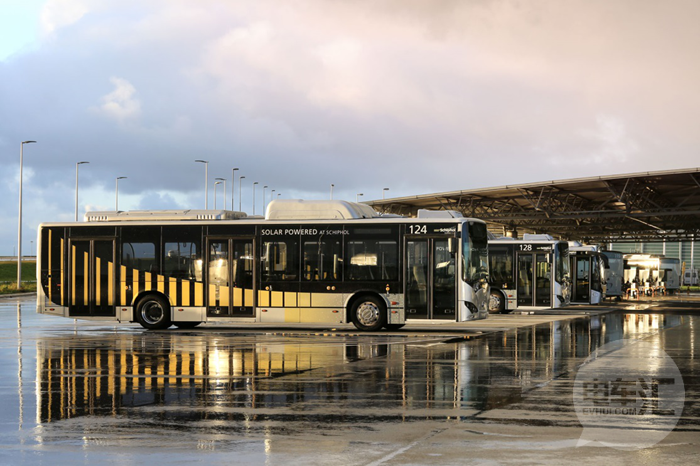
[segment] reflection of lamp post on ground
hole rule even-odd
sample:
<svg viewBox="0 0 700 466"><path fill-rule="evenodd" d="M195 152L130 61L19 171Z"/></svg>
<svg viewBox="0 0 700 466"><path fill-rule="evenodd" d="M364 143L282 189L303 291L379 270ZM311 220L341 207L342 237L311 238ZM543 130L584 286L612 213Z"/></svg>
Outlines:
<svg viewBox="0 0 700 466"><path fill-rule="evenodd" d="M205 210L209 209L208 208L208 163L210 162L203 160L195 160L195 162L197 162L205 164L205 181L204 185L205 189Z"/></svg>
<svg viewBox="0 0 700 466"><path fill-rule="evenodd" d="M116 178L115 197L115 211L117 212L119 211L118 206L118 192L119 180L121 179L125 179L128 177L121 176L123 177L118 177Z"/></svg>
<svg viewBox="0 0 700 466"><path fill-rule="evenodd" d="M77 162L76 165L76 177L75 198L75 220L77 223L78 219L78 208L79 204L78 195L78 169L79 165L83 164L87 164L90 162L86 161L81 161L83 162Z"/></svg>
<svg viewBox="0 0 700 466"><path fill-rule="evenodd" d="M36 141L29 140L21 142L20 151L19 180L19 204L18 227L18 236L17 259L17 289L21 289L21 267L22 269L21 259L22 255L21 250L22 226L22 190L23 168L23 144L36 143Z"/></svg>
<svg viewBox="0 0 700 466"><path fill-rule="evenodd" d="M216 178L214 179L220 181L223 185L224 204L223 210L224 209L225 211L227 203L226 202L226 179L222 178Z"/></svg>
<svg viewBox="0 0 700 466"><path fill-rule="evenodd" d="M222 182L220 181L216 181L214 184L214 210L218 209L217 208L217 185L222 184Z"/></svg>

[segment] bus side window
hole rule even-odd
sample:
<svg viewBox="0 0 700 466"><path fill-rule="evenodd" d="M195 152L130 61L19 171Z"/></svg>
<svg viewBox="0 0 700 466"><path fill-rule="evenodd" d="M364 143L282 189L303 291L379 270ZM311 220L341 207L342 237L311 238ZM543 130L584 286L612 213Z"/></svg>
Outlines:
<svg viewBox="0 0 700 466"><path fill-rule="evenodd" d="M304 281L339 281L342 277L342 245L340 241L330 240L323 241L305 242L303 245L303 252L302 275Z"/></svg>
<svg viewBox="0 0 700 466"><path fill-rule="evenodd" d="M136 269L141 271L157 273L158 271L158 265L156 259L156 248L154 243L145 243L130 242L122 244L122 264L129 268Z"/></svg>
<svg viewBox="0 0 700 466"><path fill-rule="evenodd" d="M262 243L261 264L262 281L291 281L298 280L299 266L299 261L298 252L299 244L296 238L280 238L279 240L273 241L266 241Z"/></svg>
<svg viewBox="0 0 700 466"><path fill-rule="evenodd" d="M393 241L362 240L364 241L348 241L347 246L348 250L347 254L348 258L347 280L368 281L388 281L397 280L398 276L398 250L397 243Z"/></svg>
<svg viewBox="0 0 700 466"><path fill-rule="evenodd" d="M164 260L164 274L171 277L192 280L201 280L201 264L198 264L201 260L198 244L187 242L176 242L172 243L166 242L164 247L165 251Z"/></svg>

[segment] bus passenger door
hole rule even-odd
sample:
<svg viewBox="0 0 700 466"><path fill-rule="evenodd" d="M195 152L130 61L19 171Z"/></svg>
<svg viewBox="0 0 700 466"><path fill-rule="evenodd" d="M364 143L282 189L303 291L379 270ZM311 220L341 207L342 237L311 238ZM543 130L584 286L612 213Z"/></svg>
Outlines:
<svg viewBox="0 0 700 466"><path fill-rule="evenodd" d="M523 306L534 306L533 297L534 288L533 279L533 253L518 253L517 258L517 303L518 307Z"/></svg>
<svg viewBox="0 0 700 466"><path fill-rule="evenodd" d="M573 271L574 275L573 286L573 300L571 301L589 303L590 299L590 260L588 256L575 256Z"/></svg>
<svg viewBox="0 0 700 466"><path fill-rule="evenodd" d="M424 238L407 238L405 250L404 273L405 279L406 319L442 319L455 320L456 293L455 259L450 251L447 238Z"/></svg>
<svg viewBox="0 0 700 466"><path fill-rule="evenodd" d="M551 307L552 303L552 266L549 259L551 256L545 253L537 253L535 256L535 306Z"/></svg>
<svg viewBox="0 0 700 466"><path fill-rule="evenodd" d="M208 244L208 251L207 262L208 266L207 315L211 317L253 317L255 302L255 279L254 268L255 260L253 244L253 239L226 238L228 239L209 239Z"/></svg>
<svg viewBox="0 0 700 466"><path fill-rule="evenodd" d="M70 279L70 299L69 316L115 316L115 285L114 242L111 238L107 240L71 240L69 257Z"/></svg>
<svg viewBox="0 0 700 466"><path fill-rule="evenodd" d="M530 306L551 307L552 285L552 266L550 262L550 254L538 252L519 252L517 260L517 302L518 306Z"/></svg>

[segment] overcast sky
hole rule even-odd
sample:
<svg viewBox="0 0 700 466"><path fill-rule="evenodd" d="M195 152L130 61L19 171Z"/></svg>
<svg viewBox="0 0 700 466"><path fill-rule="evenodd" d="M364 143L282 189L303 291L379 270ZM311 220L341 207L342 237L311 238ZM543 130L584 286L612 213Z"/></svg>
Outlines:
<svg viewBox="0 0 700 466"><path fill-rule="evenodd" d="M204 166L194 159L209 159L209 207L214 207L214 177L227 177L227 202L230 209L232 167L239 167L234 189L238 208L239 175L243 175L243 210L252 213L252 181L259 181L256 213L261 214L263 184L288 198L328 199L330 184L335 184L334 197L352 200L361 192L364 200L381 198L385 186L389 197L577 177L696 167L700 116L700 2L693 0L386 0L0 0L0 255L13 255L17 241L19 150L22 140L38 140L24 149L24 253L30 253L39 222L74 219L75 162L90 161L80 167L80 217L87 210L114 209L115 179L120 176L120 210L204 208ZM220 185L216 207L224 206Z"/></svg>

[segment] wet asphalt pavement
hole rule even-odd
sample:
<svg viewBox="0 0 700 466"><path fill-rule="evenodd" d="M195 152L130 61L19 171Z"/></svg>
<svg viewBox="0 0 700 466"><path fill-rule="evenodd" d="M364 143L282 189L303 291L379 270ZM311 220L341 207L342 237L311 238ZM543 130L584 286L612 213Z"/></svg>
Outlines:
<svg viewBox="0 0 700 466"><path fill-rule="evenodd" d="M685 297L646 304L635 309L617 304L612 312L592 315L572 309L570 316L494 316L491 322L464 328L406 326L405 332L359 334L350 329L209 326L201 329L150 332L133 325L117 326L36 315L33 296L0 299L0 464L267 464L322 464L326 465L560 463L607 464L613 461L634 464L696 464L700 446L700 316L700 299ZM683 376L684 396L680 417L672 432L656 444L635 449L635 431L624 422L615 424L616 433L629 433L630 449L594 444L577 446L583 429L575 408L574 383L580 367L600 346L622 339L638 339L666 352ZM640 416L646 431L664 431L660 416L647 413ZM654 372L659 356L652 350L639 365L642 372Z"/></svg>

